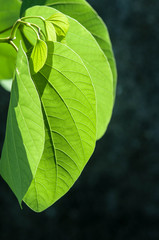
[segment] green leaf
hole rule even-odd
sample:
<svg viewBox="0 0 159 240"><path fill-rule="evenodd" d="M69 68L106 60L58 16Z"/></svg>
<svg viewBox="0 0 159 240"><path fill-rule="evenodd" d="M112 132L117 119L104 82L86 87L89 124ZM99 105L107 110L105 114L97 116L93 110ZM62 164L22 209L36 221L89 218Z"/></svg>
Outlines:
<svg viewBox="0 0 159 240"><path fill-rule="evenodd" d="M12 79L7 79L3 80L0 80L0 84L5 90L10 92L11 91L12 83Z"/></svg>
<svg viewBox="0 0 159 240"><path fill-rule="evenodd" d="M45 27L47 39L47 41L53 41L53 42L57 41L56 32L54 27L52 23L48 21L45 21Z"/></svg>
<svg viewBox="0 0 159 240"><path fill-rule="evenodd" d="M57 13L56 13L51 16L46 20L49 21L53 24L53 25L56 31L56 33L58 36L65 37L67 33L69 28L69 24L68 19L65 15L59 12Z"/></svg>
<svg viewBox="0 0 159 240"><path fill-rule="evenodd" d="M47 47L46 43L42 40L41 39L37 39L37 41L34 47L30 57L30 61L31 71L33 68L33 72L36 73L43 67L46 61L47 57Z"/></svg>
<svg viewBox="0 0 159 240"><path fill-rule="evenodd" d="M89 72L95 89L96 94L97 108L97 139L101 138L105 132L111 117L114 102L113 91L113 79L111 70L108 61L103 52L94 38L82 25L72 18L68 17L70 26L68 32L66 36L66 41L68 45L72 49L81 57ZM43 7L38 6L30 8L26 12L26 16L36 15L38 16L42 16L46 19L57 11L55 9L43 6ZM27 30L25 34L31 42L33 45L35 41L35 35L31 31L29 32L28 28L24 28L24 30ZM36 19L32 19L30 22L38 23L41 28L44 28L42 23Z"/></svg>
<svg viewBox="0 0 159 240"><path fill-rule="evenodd" d="M116 65L109 35L108 30L102 19L100 18L96 12L86 1L82 0L74 0L76 1L69 0L65 0L65 1L61 0L57 0L55 1L51 0L47 0L46 2L45 0L45 5L50 6L66 14L75 19L83 25L84 27L88 29L97 41L107 57L112 71L114 82L113 81L114 87L114 94L115 96L116 88L116 82L117 76Z"/></svg>
<svg viewBox="0 0 159 240"><path fill-rule="evenodd" d="M0 80L7 79L13 79L13 75L14 75L16 60L17 54L16 50L9 44L7 43L0 43ZM16 39L15 38L14 42L18 48L20 42L21 36L21 34L19 30L17 30ZM10 36L10 34L11 30L9 30L0 35L0 38L2 38Z"/></svg>
<svg viewBox="0 0 159 240"><path fill-rule="evenodd" d="M104 134L106 130L111 118L114 100L113 93L113 78L109 63L107 59L97 43L89 32L81 25L76 21L71 21L71 27L68 34L66 36L66 41L69 47L71 47L82 59L90 74L95 90L96 94L97 108L97 140L101 138Z"/></svg>
<svg viewBox="0 0 159 240"><path fill-rule="evenodd" d="M42 211L51 205L67 192L77 179L94 150L96 139L96 105L94 89L88 72L79 56L67 46L57 42L54 43L48 42L48 57L45 66L36 74L33 77L36 87L39 93L44 111L46 132L45 145L43 155L37 170L36 175L24 199L25 203L36 212Z"/></svg>
<svg viewBox="0 0 159 240"><path fill-rule="evenodd" d="M0 0L0 38L7 37L10 35L10 30L9 29L19 17L20 13L20 8L21 4L20 1L16 0ZM16 60L16 52L11 45L5 43L1 43L0 46L0 79L8 79L13 78L13 74Z"/></svg>
<svg viewBox="0 0 159 240"><path fill-rule="evenodd" d="M42 112L41 105L37 91L33 82L31 78L28 65L28 61L26 55L21 46L20 45L17 58L15 78L13 82L10 102L8 114L6 134L0 162L0 172L5 181L6 181L18 199L20 204L33 178L34 177L41 157L43 152L44 146L45 133L44 128L44 122Z"/></svg>
<svg viewBox="0 0 159 240"><path fill-rule="evenodd" d="M94 37L107 57L112 71L113 76L114 96L115 98L116 87L117 77L117 73L115 60L109 35L108 30L102 19L101 19L93 8L84 0L64 0L66 1L60 0L40 0L39 2L38 0L38 5L46 5L54 8L71 17L75 19L83 25ZM34 0L30 1L23 1L21 11L23 12L28 8L32 6L37 5L37 0Z"/></svg>
<svg viewBox="0 0 159 240"><path fill-rule="evenodd" d="M0 46L0 79L9 79L13 78L14 68L15 68L16 56L17 55L15 49L10 45L6 43L1 43Z"/></svg>
<svg viewBox="0 0 159 240"><path fill-rule="evenodd" d="M20 12L21 2L17 0L0 0L0 32L12 26L17 19L19 18Z"/></svg>

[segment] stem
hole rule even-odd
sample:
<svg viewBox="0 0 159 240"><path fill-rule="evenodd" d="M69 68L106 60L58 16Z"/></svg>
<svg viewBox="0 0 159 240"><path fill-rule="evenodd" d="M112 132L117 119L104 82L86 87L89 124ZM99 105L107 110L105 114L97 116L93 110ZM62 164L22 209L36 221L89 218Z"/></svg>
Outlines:
<svg viewBox="0 0 159 240"><path fill-rule="evenodd" d="M18 28L20 25L21 24L25 25L26 26L31 28L35 33L38 39L40 40L40 33L44 34L40 28L35 24L34 23L30 23L23 21L23 20L31 18L37 18L43 21L43 23L45 23L45 19L43 17L39 16L30 16L26 17L22 17L22 18L17 20L13 26L14 27L10 27L6 29L1 32L0 33L2 33L10 29L11 28L12 28L11 32L10 37L2 38L0 38L0 43L7 43L12 45L17 52L18 50L17 46L13 43L13 41L16 37L16 32ZM39 30L37 32L34 27L35 27Z"/></svg>
<svg viewBox="0 0 159 240"><path fill-rule="evenodd" d="M7 43L12 45L17 52L18 50L18 49L16 45L14 44L12 40L14 40L9 38L11 37L6 37L8 38L0 38L0 43Z"/></svg>
<svg viewBox="0 0 159 240"><path fill-rule="evenodd" d="M39 16L29 16L25 17L22 17L21 20L23 20L31 18L36 18L41 19L44 23L45 21L45 19L43 17Z"/></svg>
<svg viewBox="0 0 159 240"><path fill-rule="evenodd" d="M38 39L40 40L40 35L39 34L35 29L35 28L30 25L30 27L36 34Z"/></svg>
<svg viewBox="0 0 159 240"><path fill-rule="evenodd" d="M44 24L45 27L45 18L44 18L40 16L28 16L26 17L22 17L21 20L29 19L36 18L42 20L42 21ZM43 31L42 32L42 28L41 30L38 26L35 25L37 24L29 23L33 26L38 27L39 34L40 36L40 31L43 35L45 39L46 37Z"/></svg>
<svg viewBox="0 0 159 240"><path fill-rule="evenodd" d="M40 35L39 34L32 25L33 25L38 28L38 31L40 29L37 25L23 21L20 21L21 24L26 25L26 26L31 28L36 34L38 39L40 39Z"/></svg>
<svg viewBox="0 0 159 240"><path fill-rule="evenodd" d="M20 24L20 19L18 19L13 26L10 36L10 39L14 39L16 34L16 32Z"/></svg>
<svg viewBox="0 0 159 240"><path fill-rule="evenodd" d="M40 33L41 30L40 27L39 27L35 24L34 23L30 23L33 27L37 28L39 35Z"/></svg>
<svg viewBox="0 0 159 240"><path fill-rule="evenodd" d="M17 52L18 50L18 49L16 45L15 45L13 41L10 41L10 43L14 48Z"/></svg>
<svg viewBox="0 0 159 240"><path fill-rule="evenodd" d="M35 24L31 23L30 24L36 28L37 28L39 36L42 35L43 35L45 39L46 37L42 29Z"/></svg>
<svg viewBox="0 0 159 240"><path fill-rule="evenodd" d="M6 37L8 38L0 38L0 43L9 43L10 41L10 37Z"/></svg>

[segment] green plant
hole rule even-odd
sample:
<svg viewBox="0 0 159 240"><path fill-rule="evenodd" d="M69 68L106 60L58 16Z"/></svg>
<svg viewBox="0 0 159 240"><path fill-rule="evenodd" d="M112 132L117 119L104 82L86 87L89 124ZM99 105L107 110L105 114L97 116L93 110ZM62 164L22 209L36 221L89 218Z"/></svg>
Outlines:
<svg viewBox="0 0 159 240"><path fill-rule="evenodd" d="M12 86L5 139L0 162L0 174L8 184L16 196L20 204L23 200L32 210L39 212L44 210L51 205L67 192L77 179L94 151L96 141L102 137L107 127L111 117L115 97L116 79L116 68L109 35L106 27L98 15L85 0L38 0L25 0L21 3L17 0L0 0L0 60L1 66L0 73L1 85L8 89L8 85L12 81Z"/></svg>

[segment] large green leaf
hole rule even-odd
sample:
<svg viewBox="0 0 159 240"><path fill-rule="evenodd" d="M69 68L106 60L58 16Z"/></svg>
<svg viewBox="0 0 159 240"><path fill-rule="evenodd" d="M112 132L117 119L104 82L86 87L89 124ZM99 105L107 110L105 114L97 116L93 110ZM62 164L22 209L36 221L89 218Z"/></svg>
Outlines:
<svg viewBox="0 0 159 240"><path fill-rule="evenodd" d="M20 45L17 58L15 78L13 82L10 103L8 114L6 134L3 148L2 155L0 162L0 172L5 181L6 181L19 200L21 202L27 190L30 185L32 180L35 175L39 162L43 152L45 135L43 118L40 99L34 84L31 78L28 65L28 61L26 55Z"/></svg>
<svg viewBox="0 0 159 240"><path fill-rule="evenodd" d="M113 95L113 79L111 70L108 61L103 52L94 38L82 25L72 18L68 17L70 26L66 38L67 45L77 53L81 57L89 72L91 76L93 84L95 88L97 103L97 140L104 134L109 122L111 117L114 100ZM42 16L45 18L47 18L58 11L50 7L40 6L36 6L27 10L25 16L34 16L32 15ZM27 28L24 28L25 34L32 43L35 44L36 40L35 34ZM44 31L44 26L42 22L38 19L31 19L33 20L28 19L30 22L38 24Z"/></svg>
<svg viewBox="0 0 159 240"><path fill-rule="evenodd" d="M94 39L91 34L76 21L71 21L71 27L68 34L66 35L66 39L67 45L73 49L82 59L90 74L95 90L96 94L97 108L97 140L101 138L105 132L109 123L112 113L113 105L114 101L113 92L113 79L111 70L107 59L104 55L99 46Z"/></svg>
<svg viewBox="0 0 159 240"><path fill-rule="evenodd" d="M58 10L75 19L81 23L84 27L88 29L97 41L107 57L112 70L113 78L114 91L114 95L115 97L116 87L116 82L117 76L116 65L113 52L111 43L108 31L106 26L102 20L90 5L84 0L33 0L29 1L23 1L22 7L21 11L24 12L27 8L38 4L39 5L46 5L50 7L56 8Z"/></svg>
<svg viewBox="0 0 159 240"><path fill-rule="evenodd" d="M51 205L67 192L79 176L94 150L96 139L96 105L94 89L88 72L79 56L67 46L57 42L53 43L48 41L48 57L45 65L37 74L33 75L33 78L41 99L44 111L46 132L45 147L43 155L37 170L36 175L24 199L27 205L35 211L39 212L45 209Z"/></svg>

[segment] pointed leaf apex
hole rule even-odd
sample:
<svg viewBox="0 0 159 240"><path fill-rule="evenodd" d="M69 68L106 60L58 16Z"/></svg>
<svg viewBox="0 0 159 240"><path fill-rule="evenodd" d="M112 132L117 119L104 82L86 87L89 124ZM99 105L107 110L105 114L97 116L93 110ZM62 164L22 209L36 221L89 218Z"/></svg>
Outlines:
<svg viewBox="0 0 159 240"><path fill-rule="evenodd" d="M46 43L42 40L41 39L37 39L36 45L34 47L30 57L30 65L31 71L34 71L32 72L37 73L44 65L46 61L47 57L47 47Z"/></svg>

